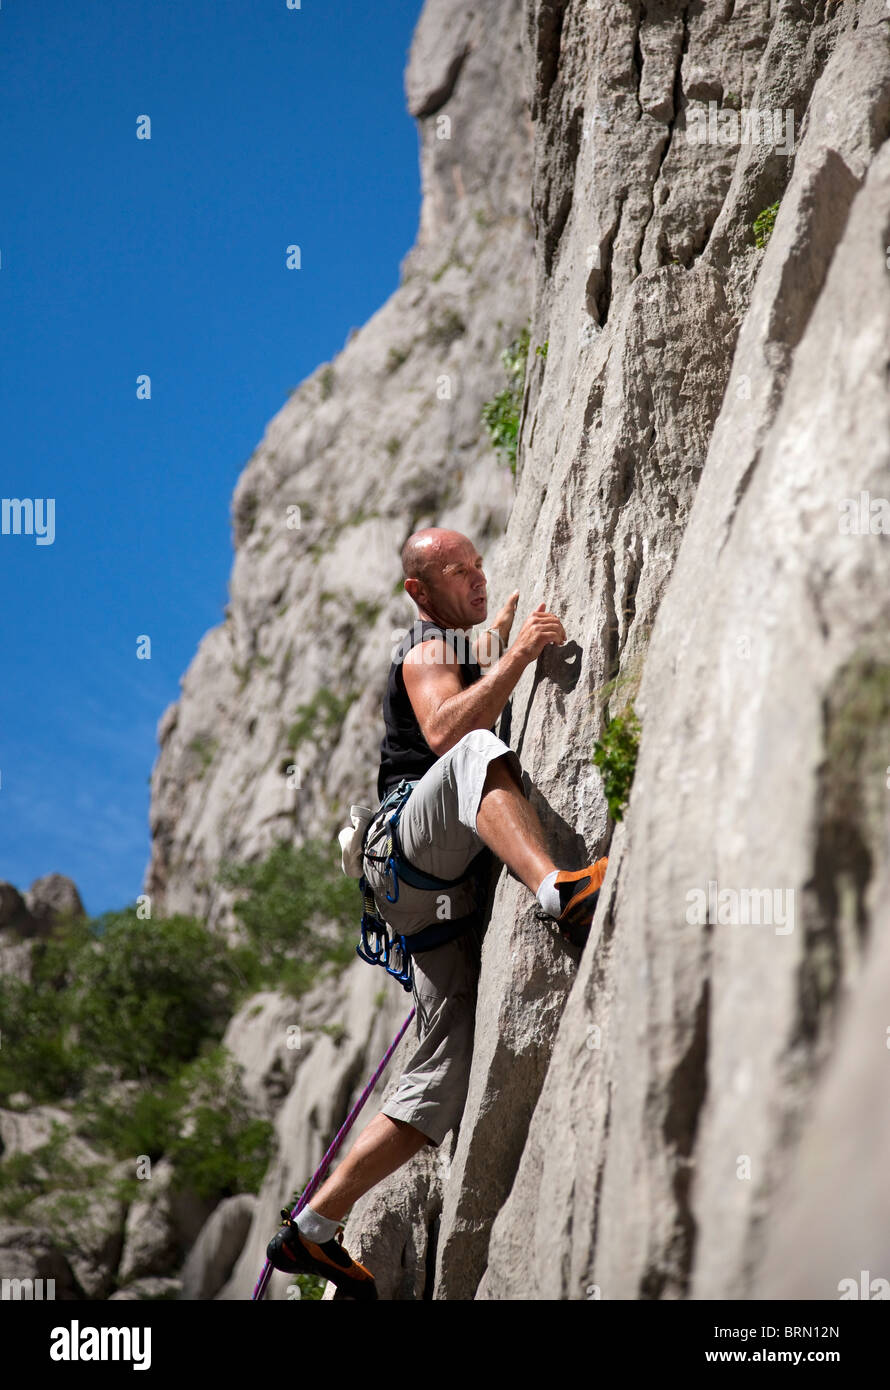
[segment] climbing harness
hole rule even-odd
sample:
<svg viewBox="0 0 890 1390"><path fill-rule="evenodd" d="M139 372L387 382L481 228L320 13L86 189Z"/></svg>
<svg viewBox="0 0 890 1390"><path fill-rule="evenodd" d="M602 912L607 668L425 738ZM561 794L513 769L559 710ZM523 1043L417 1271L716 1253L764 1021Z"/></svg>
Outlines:
<svg viewBox="0 0 890 1390"><path fill-rule="evenodd" d="M363 874L358 882L362 896L361 942L355 949L360 958L370 963L382 965L408 992L413 989L412 955L446 944L469 930L481 920L480 907L458 919L437 921L408 936L392 934L388 924L380 917L372 891ZM452 880L442 879L419 870L406 859L399 843L398 828L400 815L416 784L415 780L403 779L386 796L374 817L364 828L362 847L367 839L370 826L379 819L381 810L387 812L384 854L365 852L366 859L386 865L386 901L396 903L399 896L399 880L411 887L442 893L475 877L480 883L490 864L489 851L483 848L460 877ZM336 1136L290 1214L292 1221L306 1205L323 1180L334 1158L416 1013L416 1006L410 1012L367 1085ZM253 1292L253 1301L262 1300L274 1268L267 1258Z"/></svg>
<svg viewBox="0 0 890 1390"><path fill-rule="evenodd" d="M459 918L437 921L409 935L394 935L379 914L374 897L366 878L363 874L358 884L362 895L361 941L356 948L357 955L368 963L380 965L408 991L413 989L412 955L439 947L459 937L480 923L479 907ZM399 901L399 879L407 886L436 893L444 893L478 876L488 867L489 851L483 848L460 877L448 881L418 869L407 860L401 847L398 830L400 816L416 784L413 780L403 779L385 797L375 817L379 818L381 810L387 812L385 848L381 855L365 851L365 857L373 862L385 864L386 900L391 903Z"/></svg>
<svg viewBox="0 0 890 1390"><path fill-rule="evenodd" d="M325 1154L318 1168L306 1186L297 1204L290 1213L292 1221L306 1205L325 1177L330 1165L371 1093L417 1011L413 1007L374 1073ZM273 1271L273 1266L267 1258L252 1295L252 1301L262 1300Z"/></svg>

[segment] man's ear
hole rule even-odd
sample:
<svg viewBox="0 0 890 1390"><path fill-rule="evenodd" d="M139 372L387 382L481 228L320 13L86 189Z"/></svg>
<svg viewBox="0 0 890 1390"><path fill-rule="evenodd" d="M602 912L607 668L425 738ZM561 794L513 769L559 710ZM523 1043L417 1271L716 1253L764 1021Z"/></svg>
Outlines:
<svg viewBox="0 0 890 1390"><path fill-rule="evenodd" d="M409 578L405 580L404 587L410 598L419 606L423 604L427 598L425 587L422 582L414 578Z"/></svg>

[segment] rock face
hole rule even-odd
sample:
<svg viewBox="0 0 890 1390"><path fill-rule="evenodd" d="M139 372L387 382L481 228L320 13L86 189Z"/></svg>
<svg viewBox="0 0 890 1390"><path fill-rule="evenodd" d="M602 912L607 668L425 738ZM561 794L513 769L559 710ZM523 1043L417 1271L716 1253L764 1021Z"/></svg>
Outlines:
<svg viewBox="0 0 890 1390"><path fill-rule="evenodd" d="M879 969L890 834L885 772L890 760L890 554L886 537L844 528L844 499L887 494L890 453L890 279L886 254L890 207L890 15L879 3L820 24L813 6L779 6L755 67L753 34L720 22L719 63L714 64L714 20L689 13L673 90L683 104L652 192L659 207L659 180L683 182L684 145L674 148L693 103L683 77L710 68L752 108L794 107L794 158L741 147L728 184L720 168L699 164L699 179L722 199L712 230L688 225L686 239L650 221L624 301L641 305L627 320L634 335L646 316L640 301L676 293L672 335L694 352L696 309L744 251L744 236L762 206L782 199L771 238L726 302L748 303L735 344L715 317L704 346L727 383L677 558L654 624L637 704L643 735L629 815L613 841L603 900L559 1029L519 1166L493 1226L477 1294L489 1298L758 1298L768 1285L762 1266L784 1181L799 1175L798 1130L819 1094L825 1064L852 1025L870 968ZM643 435L638 437L617 527L604 554L632 549L622 536L652 533L647 517L679 460L675 407L661 426L658 401L672 386L670 341ZM626 433L626 409L608 383L615 351L599 338L606 364L601 419L589 432L586 469L580 409L559 450L591 509L610 494L615 453L607 431ZM811 1205L809 1222L796 1225L797 1257L771 1285L790 1297L835 1297L855 1244L811 1237L819 1219ZM820 1192L850 1214L860 1175L869 1182L867 1211L885 1222L867 1254L890 1256L885 1196L865 1155L881 1134L867 1105L854 1120L863 1153L857 1176L836 1164ZM559 531L556 500L551 528L538 529L530 560L568 574L582 545L602 564L603 540ZM527 724L544 747L534 771L546 775L554 726L564 769L582 716L577 687L559 722L540 699ZM619 621L617 660L624 665L637 625L652 619L661 558L650 552L633 577L630 630ZM595 572L570 630L587 630L593 681L611 676L595 636L610 601ZM572 788L546 779L543 786L570 824L586 823ZM694 914L694 895L712 883L728 894L715 922ZM679 249L682 269L647 267L646 246ZM768 896L763 916L730 911L744 889ZM543 289L541 309L568 329L569 304ZM509 527L516 554L528 552L527 525L517 507ZM600 391L594 366L571 380L579 396ZM459 1145L473 1162L473 1122Z"/></svg>
<svg viewBox="0 0 890 1390"><path fill-rule="evenodd" d="M261 854L276 837L332 833L352 802L374 797L382 688L394 632L414 617L397 596L399 545L413 527L434 522L467 531L487 554L493 605L518 586L523 613L543 600L561 616L571 643L545 655L518 685L502 728L521 757L559 862L573 869L608 851L611 866L581 960L535 917L528 891L502 874L484 947L471 1086L460 1131L383 1183L353 1208L345 1244L372 1267L387 1298L836 1298L841 1279L890 1272L883 1016L890 962L882 934L890 877L890 18L884 0L634 4L623 0L426 0L405 84L422 135L422 226L398 290L337 357L305 382L270 425L234 494L236 556L227 622L207 635L162 725L152 800L153 854L145 888L163 908L226 921L227 899L212 881L221 858ZM264 1091L282 1143L223 1298L248 1297L290 1182L305 1179L381 1053L404 1006L392 985L385 1010L368 1007L370 967L355 965L342 980L342 1018L359 1043L341 1067L321 1044L294 1069L240 1022L234 1032ZM498 352L530 315L529 352L516 483L490 452L479 427L480 404L501 387ZM643 725L631 802L617 830L609 818L592 744L630 698ZM380 1094L396 1083L405 1040ZM296 791L281 772L298 765Z"/></svg>

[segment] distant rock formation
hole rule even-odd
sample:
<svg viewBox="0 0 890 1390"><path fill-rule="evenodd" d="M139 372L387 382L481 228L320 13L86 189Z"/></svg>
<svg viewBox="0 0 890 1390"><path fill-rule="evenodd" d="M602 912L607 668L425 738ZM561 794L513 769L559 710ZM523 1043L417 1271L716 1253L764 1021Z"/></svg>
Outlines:
<svg viewBox="0 0 890 1390"><path fill-rule="evenodd" d="M79 892L72 880L58 873L52 873L34 881L23 897L12 884L0 880L0 929L13 928L21 937L31 937L45 934L54 922L65 916L80 917L85 915Z"/></svg>

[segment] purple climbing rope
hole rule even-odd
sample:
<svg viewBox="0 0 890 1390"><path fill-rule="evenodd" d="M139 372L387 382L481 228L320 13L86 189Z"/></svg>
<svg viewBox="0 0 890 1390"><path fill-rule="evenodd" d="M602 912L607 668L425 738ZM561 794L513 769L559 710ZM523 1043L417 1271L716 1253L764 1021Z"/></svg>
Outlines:
<svg viewBox="0 0 890 1390"><path fill-rule="evenodd" d="M325 1154L320 1165L310 1180L290 1215L294 1219L307 1203L324 1178L331 1163L372 1091L414 1016L417 1009L412 1008L386 1053ZM262 1300L274 1268L267 1259L253 1292L252 1301Z"/></svg>

